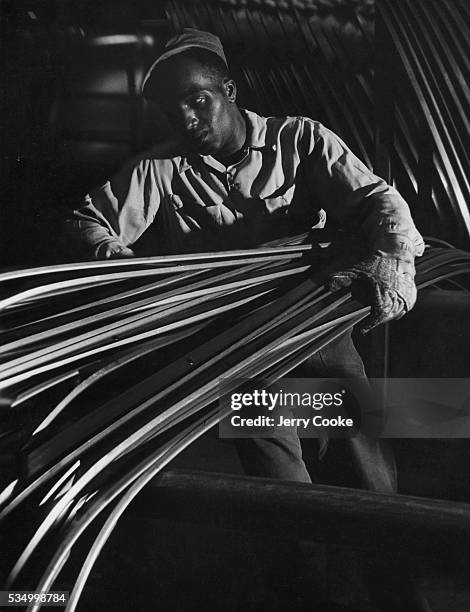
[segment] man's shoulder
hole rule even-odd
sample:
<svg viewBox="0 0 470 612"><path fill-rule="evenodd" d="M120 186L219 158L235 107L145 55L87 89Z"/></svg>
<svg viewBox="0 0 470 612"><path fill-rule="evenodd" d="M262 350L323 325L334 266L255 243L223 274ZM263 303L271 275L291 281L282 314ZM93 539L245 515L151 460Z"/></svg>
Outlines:
<svg viewBox="0 0 470 612"><path fill-rule="evenodd" d="M291 115L277 116L261 116L249 111L251 116L261 125L264 124L267 134L286 130L289 131L302 131L306 129L314 131L323 127L320 122L306 116L295 116Z"/></svg>
<svg viewBox="0 0 470 612"><path fill-rule="evenodd" d="M315 120L305 116L265 116L259 115L253 111L245 110L248 120L251 125L251 136L252 144L256 146L272 146L278 143L288 145L288 143L295 146L303 141L307 138L308 142L315 141L323 125Z"/></svg>
<svg viewBox="0 0 470 612"><path fill-rule="evenodd" d="M287 116L283 117L266 117L266 141L280 138L282 134L287 133L291 136L300 147L303 144L310 149L320 143L330 147L339 146L344 146L344 143L338 135L319 121L306 116Z"/></svg>

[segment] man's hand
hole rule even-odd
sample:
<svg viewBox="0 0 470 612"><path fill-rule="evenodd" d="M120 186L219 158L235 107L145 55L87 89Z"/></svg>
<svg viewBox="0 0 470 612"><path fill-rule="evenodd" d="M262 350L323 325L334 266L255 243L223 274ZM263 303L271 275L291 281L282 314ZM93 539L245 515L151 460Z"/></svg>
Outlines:
<svg viewBox="0 0 470 612"><path fill-rule="evenodd" d="M107 259L124 258L128 258L135 257L135 254L133 250L127 247L113 243L106 243L108 244L101 245L98 249L96 255L98 259Z"/></svg>
<svg viewBox="0 0 470 612"><path fill-rule="evenodd" d="M400 253L401 257L396 255L379 252L345 270L334 273L330 278L327 284L328 288L333 291L343 288L350 287L354 297L372 307L371 314L362 325L361 330L366 333L378 325L401 317L413 307L416 301L417 292L414 280L415 275L414 258L410 253Z"/></svg>

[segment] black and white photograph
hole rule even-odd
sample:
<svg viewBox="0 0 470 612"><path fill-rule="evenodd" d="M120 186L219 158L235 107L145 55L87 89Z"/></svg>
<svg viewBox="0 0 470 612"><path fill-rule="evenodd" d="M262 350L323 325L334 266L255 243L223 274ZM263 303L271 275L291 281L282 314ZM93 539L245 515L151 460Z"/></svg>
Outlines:
<svg viewBox="0 0 470 612"><path fill-rule="evenodd" d="M73 612L467 612L470 608L470 5L468 0L0 0L0 609L34 612L51 607Z"/></svg>

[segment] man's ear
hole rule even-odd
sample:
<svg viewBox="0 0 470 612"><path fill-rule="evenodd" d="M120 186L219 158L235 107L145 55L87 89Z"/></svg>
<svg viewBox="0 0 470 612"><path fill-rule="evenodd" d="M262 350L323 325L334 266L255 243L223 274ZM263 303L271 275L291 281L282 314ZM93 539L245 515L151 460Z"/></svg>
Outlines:
<svg viewBox="0 0 470 612"><path fill-rule="evenodd" d="M223 85L224 89L228 98L229 102L233 103L236 101L237 93L237 89L235 81L232 79L225 79Z"/></svg>

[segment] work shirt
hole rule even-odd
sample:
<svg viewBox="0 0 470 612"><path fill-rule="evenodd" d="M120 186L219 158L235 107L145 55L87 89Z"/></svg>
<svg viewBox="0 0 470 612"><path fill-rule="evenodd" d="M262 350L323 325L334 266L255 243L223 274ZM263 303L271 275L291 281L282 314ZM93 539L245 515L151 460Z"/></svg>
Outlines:
<svg viewBox="0 0 470 612"><path fill-rule="evenodd" d="M423 242L414 225L408 206L396 190L371 172L351 151L340 138L320 123L304 117L266 118L242 109L247 124L247 139L240 159L232 165L226 166L211 156L178 153L178 144L171 142L161 144L127 163L112 179L86 196L83 206L74 211L74 223L86 255L99 259L106 245L117 249L122 246L134 248L139 255L220 250L251 247L281 236L323 227L327 215L343 226L359 227L372 250L388 250L389 244L401 239L414 254L422 254Z"/></svg>

